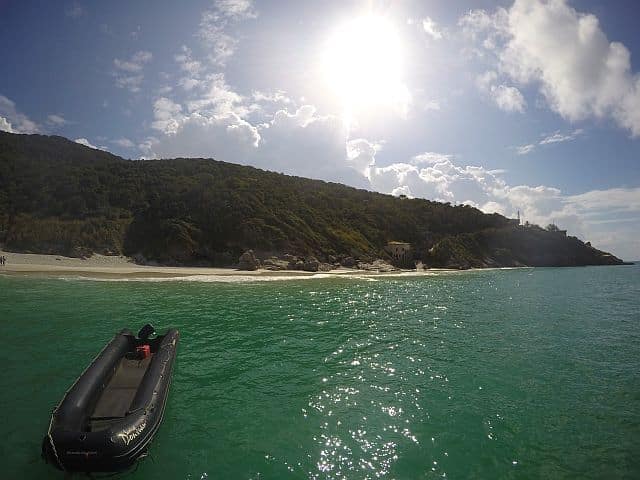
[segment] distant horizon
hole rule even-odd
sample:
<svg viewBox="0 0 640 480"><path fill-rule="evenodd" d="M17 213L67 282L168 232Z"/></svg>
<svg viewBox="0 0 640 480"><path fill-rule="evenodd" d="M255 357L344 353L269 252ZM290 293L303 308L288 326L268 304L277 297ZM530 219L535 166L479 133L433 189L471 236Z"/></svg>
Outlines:
<svg viewBox="0 0 640 480"><path fill-rule="evenodd" d="M261 2L250 0L195 0L186 4L158 5L150 0L97 4L84 0L66 0L60 3L0 2L0 61L9 67L0 80L0 131L55 135L126 158L208 158L385 193L474 206L487 213L495 212L543 226L551 223L621 258L640 258L640 36L637 31L640 6L634 0L501 0L446 2L395 2L391 5L366 1Z"/></svg>

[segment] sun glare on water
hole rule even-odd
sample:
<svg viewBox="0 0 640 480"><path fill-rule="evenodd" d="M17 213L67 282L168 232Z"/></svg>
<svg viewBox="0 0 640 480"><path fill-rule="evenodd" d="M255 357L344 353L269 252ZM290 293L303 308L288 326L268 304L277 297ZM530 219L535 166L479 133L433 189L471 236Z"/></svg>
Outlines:
<svg viewBox="0 0 640 480"><path fill-rule="evenodd" d="M402 81L403 69L403 50L400 38L390 21L382 16L366 15L345 23L335 30L328 39L323 56L323 68L327 83L333 94L337 96L344 108L346 117L362 111L370 112L381 107L389 107L403 109L408 96L407 90Z"/></svg>

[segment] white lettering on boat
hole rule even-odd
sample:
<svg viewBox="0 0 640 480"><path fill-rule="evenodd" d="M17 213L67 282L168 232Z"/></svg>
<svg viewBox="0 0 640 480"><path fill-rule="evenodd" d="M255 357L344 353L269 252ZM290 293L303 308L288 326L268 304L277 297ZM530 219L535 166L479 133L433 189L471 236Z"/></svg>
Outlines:
<svg viewBox="0 0 640 480"><path fill-rule="evenodd" d="M123 440L124 444L128 446L130 442L136 438L143 431L146 426L146 421L143 421L140 425L132 427L129 429L122 432L117 435L119 437Z"/></svg>

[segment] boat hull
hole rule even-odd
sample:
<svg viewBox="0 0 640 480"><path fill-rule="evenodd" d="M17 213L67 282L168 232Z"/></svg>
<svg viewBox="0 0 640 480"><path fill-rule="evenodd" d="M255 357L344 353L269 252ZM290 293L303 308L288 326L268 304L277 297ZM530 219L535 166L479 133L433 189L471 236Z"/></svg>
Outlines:
<svg viewBox="0 0 640 480"><path fill-rule="evenodd" d="M112 403L119 398L104 400L105 391L123 366L124 357L144 341L136 339L128 330L123 330L112 339L71 387L53 413L47 435L43 438L42 453L47 462L64 471L97 472L109 472L123 470L134 464L146 451L162 421L169 390L179 337L178 330L169 330L166 334L151 341L154 352L137 385L131 403L126 398L127 410L116 415L97 418L90 416L100 409L100 402Z"/></svg>

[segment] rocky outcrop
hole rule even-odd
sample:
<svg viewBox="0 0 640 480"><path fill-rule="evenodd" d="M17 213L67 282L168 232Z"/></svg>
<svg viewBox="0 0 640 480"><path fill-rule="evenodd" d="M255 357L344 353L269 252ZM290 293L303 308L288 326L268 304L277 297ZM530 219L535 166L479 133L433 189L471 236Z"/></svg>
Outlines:
<svg viewBox="0 0 640 480"><path fill-rule="evenodd" d="M342 257L340 261L340 265L344 267L351 268L353 268L357 266L357 261L351 256Z"/></svg>
<svg viewBox="0 0 640 480"><path fill-rule="evenodd" d="M257 270L260 266L260 261L256 257L253 250L247 250L240 256L238 266L238 270L253 271Z"/></svg>
<svg viewBox="0 0 640 480"><path fill-rule="evenodd" d="M260 266L266 270L275 271L291 270L313 272L318 272L329 271L340 266L337 262L333 264L320 261L317 257L313 256L305 257L288 254L284 254L281 256L270 256L266 258L261 262ZM259 256L254 253L253 255L260 264Z"/></svg>
<svg viewBox="0 0 640 480"><path fill-rule="evenodd" d="M445 237L436 243L428 252L424 261L428 266L461 269L475 268L533 266L538 267L596 265L619 265L624 262L609 253L599 251L572 236L566 236L534 226L513 226L500 229L488 229L477 232Z"/></svg>
<svg viewBox="0 0 640 480"><path fill-rule="evenodd" d="M370 263L360 262L357 264L357 268L361 270L370 271L374 271L384 273L399 271L400 269L381 259L377 259Z"/></svg>
<svg viewBox="0 0 640 480"><path fill-rule="evenodd" d="M276 257L269 257L262 262L262 266L267 270L274 271L280 271L289 269L289 260L279 259Z"/></svg>
<svg viewBox="0 0 640 480"><path fill-rule="evenodd" d="M313 272L318 272L320 263L316 257L311 256L304 260L303 269L304 271Z"/></svg>

